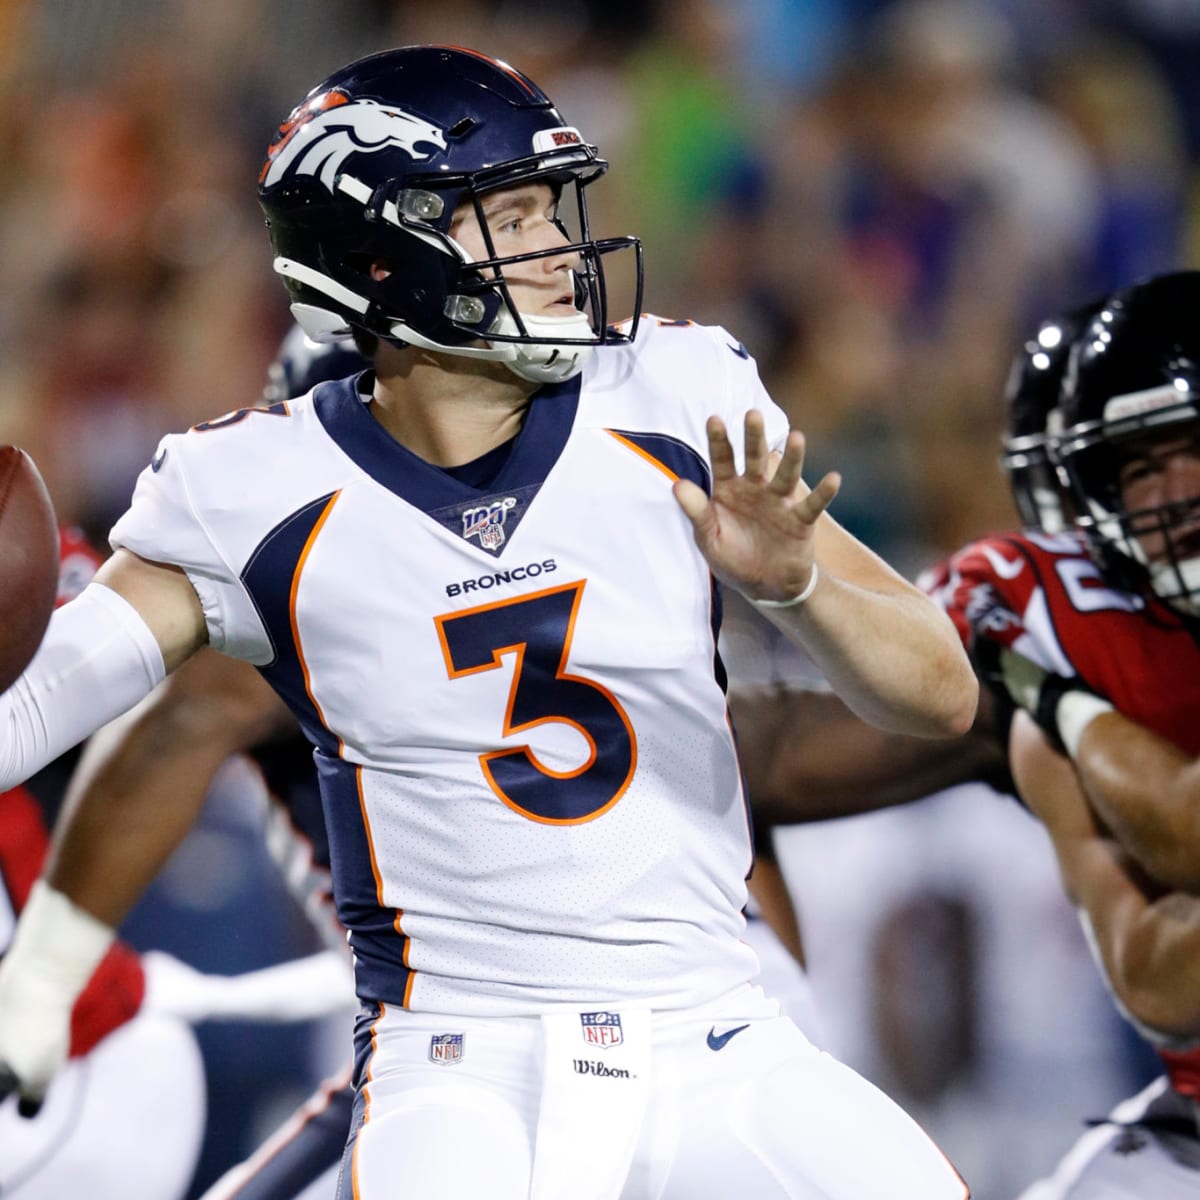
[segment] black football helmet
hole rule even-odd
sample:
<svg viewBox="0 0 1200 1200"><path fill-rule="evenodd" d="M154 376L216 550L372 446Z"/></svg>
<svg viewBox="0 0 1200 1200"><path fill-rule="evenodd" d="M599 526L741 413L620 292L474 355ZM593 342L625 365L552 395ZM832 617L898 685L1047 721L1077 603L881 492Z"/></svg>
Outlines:
<svg viewBox="0 0 1200 1200"><path fill-rule="evenodd" d="M1156 452L1179 443L1195 445L1200 437L1200 270L1161 275L1119 291L1102 306L1072 349L1062 392L1062 430L1051 446L1072 488L1079 513L1077 523L1085 532L1099 564L1119 585L1131 589L1148 585L1165 602L1188 615L1200 615L1200 495L1131 511L1122 498L1122 469L1132 463L1153 465ZM1148 542L1160 547L1150 557L1145 550Z"/></svg>
<svg viewBox="0 0 1200 1200"><path fill-rule="evenodd" d="M346 377L367 369L371 364L358 352L350 339L322 343L314 342L298 324L286 334L269 366L262 397L263 404L276 403L304 395L319 383Z"/></svg>
<svg viewBox="0 0 1200 1200"><path fill-rule="evenodd" d="M1005 402L1008 415L1008 431L1003 440L1001 461L1024 527L1050 533L1060 533L1069 522L1068 486L1050 456L1048 441L1059 421L1059 395L1072 344L1101 305L1098 300L1042 321L1014 358L1005 387Z"/></svg>
<svg viewBox="0 0 1200 1200"><path fill-rule="evenodd" d="M345 338L353 325L385 339L446 353L502 361L522 377L542 383L569 378L580 370L593 345L631 340L642 301L641 243L633 236L596 240L590 235L584 191L608 166L531 80L504 62L458 46L411 46L380 53L351 63L315 87L280 127L260 172L259 191L275 255L274 267L291 293L293 314L313 341ZM573 190L577 217L576 239L556 220L570 245L504 258L497 257L480 201L488 192L535 182L550 184L561 201ZM504 277L505 265L569 253L579 256L574 278L578 316L536 317L518 312ZM634 250L637 284L633 326L609 328L602 256L619 249ZM455 211L464 204L474 207L490 257L473 263L449 233ZM385 279L372 279L371 264L385 259L390 272Z"/></svg>

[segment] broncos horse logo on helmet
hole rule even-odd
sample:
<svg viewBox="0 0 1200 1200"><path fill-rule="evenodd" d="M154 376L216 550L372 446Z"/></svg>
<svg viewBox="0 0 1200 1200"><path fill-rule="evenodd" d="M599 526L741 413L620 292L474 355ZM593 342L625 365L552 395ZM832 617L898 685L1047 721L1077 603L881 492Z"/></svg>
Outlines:
<svg viewBox="0 0 1200 1200"><path fill-rule="evenodd" d="M641 308L642 266L640 241L632 236L597 240L590 233L584 189L605 173L608 165L531 80L505 63L459 46L411 46L359 59L316 86L281 126L260 176L259 196L275 253L274 267L291 293L293 315L313 340L324 342L344 339L356 328L393 343L503 363L517 375L535 382L564 381L579 372L594 346L633 341ZM560 225L568 244L521 255L474 262L450 233L456 211L473 208L489 250L493 245L481 198L494 191L542 183L552 188L558 212L568 213L567 196L573 192L575 237ZM519 312L505 277L505 267L548 256L573 256L577 313L557 316ZM626 248L634 251L633 321L619 328L609 322L603 257Z"/></svg>
<svg viewBox="0 0 1200 1200"><path fill-rule="evenodd" d="M434 148L421 152L416 148L422 143L444 152L447 145L443 131L411 114L367 100L353 101L344 92L334 91L317 96L300 107L280 128L280 138L270 146L260 177L260 185L269 187L295 174L315 175L331 193L335 191L335 180L346 158L355 153L379 151L397 146L416 160L428 159L434 152Z"/></svg>

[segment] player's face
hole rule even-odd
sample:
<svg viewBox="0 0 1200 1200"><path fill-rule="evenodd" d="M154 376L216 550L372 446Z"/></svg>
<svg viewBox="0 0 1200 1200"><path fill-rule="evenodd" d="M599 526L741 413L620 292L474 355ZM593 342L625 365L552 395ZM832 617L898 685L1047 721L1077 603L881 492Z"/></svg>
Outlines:
<svg viewBox="0 0 1200 1200"><path fill-rule="evenodd" d="M553 189L548 184L528 184L487 194L482 200L482 206L497 257L505 257L567 246L567 237L554 223L558 203ZM536 316L570 316L576 314L573 272L580 258L573 252L547 256L502 268L514 303L520 312ZM474 261L491 258L472 204L463 204L455 214L450 233Z"/></svg>
<svg viewBox="0 0 1200 1200"><path fill-rule="evenodd" d="M1177 509L1182 515L1178 524L1171 522L1170 548L1177 560L1200 556L1200 429L1193 428L1187 433L1164 441L1146 442L1130 447L1130 454L1121 467L1118 476L1121 497L1126 511L1131 513L1173 506L1195 505L1190 511L1185 506ZM1167 533L1160 526L1139 532L1139 539L1148 562L1161 562L1168 559Z"/></svg>

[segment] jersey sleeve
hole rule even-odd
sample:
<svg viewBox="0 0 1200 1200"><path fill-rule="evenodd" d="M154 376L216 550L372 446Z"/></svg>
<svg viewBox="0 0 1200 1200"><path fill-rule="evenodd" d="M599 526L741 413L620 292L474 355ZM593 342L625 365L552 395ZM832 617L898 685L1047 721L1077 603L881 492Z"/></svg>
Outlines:
<svg viewBox="0 0 1200 1200"><path fill-rule="evenodd" d="M741 341L720 327L712 327L712 332L718 343L730 398L730 412L725 420L736 448L741 448L743 422L746 413L753 408L763 412L768 450L783 453L790 427L788 417L770 396L760 377L756 361Z"/></svg>
<svg viewBox="0 0 1200 1200"><path fill-rule="evenodd" d="M1046 599L1033 560L1017 538L990 537L969 544L945 562L925 572L919 582L951 618L966 649L970 650L977 639L984 638L1010 649L1049 670L1064 674L1073 673L1045 615Z"/></svg>
<svg viewBox="0 0 1200 1200"><path fill-rule="evenodd" d="M263 666L273 660L273 647L255 608L236 571L221 552L190 498L186 435L169 435L162 440L152 463L139 475L130 507L111 530L109 541L114 550L124 548L150 561L177 566L186 573L200 601L212 647L222 652Z"/></svg>

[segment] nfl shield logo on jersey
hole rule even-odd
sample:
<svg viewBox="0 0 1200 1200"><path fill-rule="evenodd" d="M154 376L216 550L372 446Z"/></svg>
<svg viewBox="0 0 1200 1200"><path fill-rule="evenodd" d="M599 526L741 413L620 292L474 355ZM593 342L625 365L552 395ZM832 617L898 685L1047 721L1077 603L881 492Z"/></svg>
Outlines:
<svg viewBox="0 0 1200 1200"><path fill-rule="evenodd" d="M464 1052L464 1033L452 1033L448 1034L432 1035L430 1043L429 1057L432 1062L444 1065L451 1065L462 1060Z"/></svg>
<svg viewBox="0 0 1200 1200"><path fill-rule="evenodd" d="M580 1014L583 1039L589 1045L605 1049L622 1043L623 1037L620 1013L601 1011Z"/></svg>

